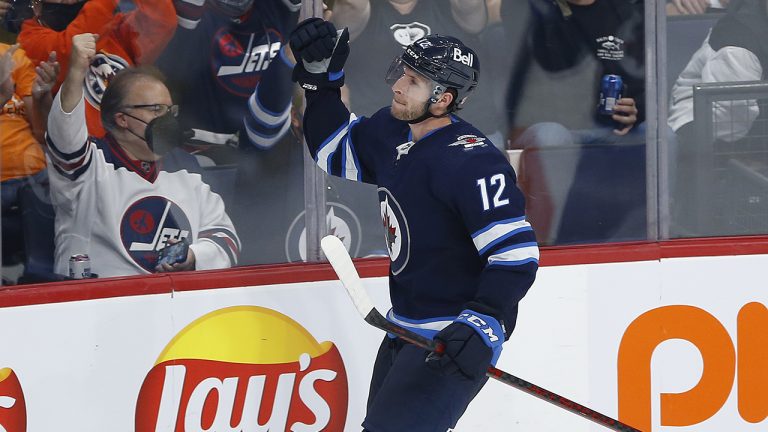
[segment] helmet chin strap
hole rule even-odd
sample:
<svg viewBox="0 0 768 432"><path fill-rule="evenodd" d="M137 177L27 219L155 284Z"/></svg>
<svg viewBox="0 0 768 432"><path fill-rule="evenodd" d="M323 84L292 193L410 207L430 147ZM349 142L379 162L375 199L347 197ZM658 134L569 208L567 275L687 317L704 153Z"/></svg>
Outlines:
<svg viewBox="0 0 768 432"><path fill-rule="evenodd" d="M439 96L444 93L446 89L440 85L435 85L433 89L433 94L426 102L424 106L424 113L415 119L407 121L407 123L412 124L417 124L430 118L441 118L446 116L450 114L447 110L444 114L437 116L430 112L430 106L435 103L439 100Z"/></svg>

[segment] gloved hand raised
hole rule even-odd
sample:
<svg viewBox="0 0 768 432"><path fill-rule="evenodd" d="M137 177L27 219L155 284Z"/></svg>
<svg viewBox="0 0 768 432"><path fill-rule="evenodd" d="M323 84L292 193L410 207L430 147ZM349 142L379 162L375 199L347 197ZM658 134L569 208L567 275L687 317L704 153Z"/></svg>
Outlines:
<svg viewBox="0 0 768 432"><path fill-rule="evenodd" d="M292 76L293 81L298 82L305 90L316 90L320 88L340 88L344 83L343 66L349 54L349 33L347 29L338 32L333 24L319 18L310 18L300 23L290 36L290 46L297 60Z"/></svg>
<svg viewBox="0 0 768 432"><path fill-rule="evenodd" d="M435 340L444 344L445 348L442 354L430 353L426 360L428 366L447 375L458 371L470 379L474 379L484 376L489 366L494 365L500 355L505 336L502 326L494 317L467 309L462 312L453 322L442 330L435 336Z"/></svg>

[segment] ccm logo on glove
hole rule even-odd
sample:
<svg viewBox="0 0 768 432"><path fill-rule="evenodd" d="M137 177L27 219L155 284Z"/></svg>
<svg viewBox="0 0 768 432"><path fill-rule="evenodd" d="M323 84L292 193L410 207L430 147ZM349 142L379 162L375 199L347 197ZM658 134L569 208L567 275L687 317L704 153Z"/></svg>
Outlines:
<svg viewBox="0 0 768 432"><path fill-rule="evenodd" d="M491 343L496 342L500 339L494 332L487 322L478 316L468 313L463 313L457 317L456 321L465 321L470 324L480 329L481 332L488 336L488 338Z"/></svg>

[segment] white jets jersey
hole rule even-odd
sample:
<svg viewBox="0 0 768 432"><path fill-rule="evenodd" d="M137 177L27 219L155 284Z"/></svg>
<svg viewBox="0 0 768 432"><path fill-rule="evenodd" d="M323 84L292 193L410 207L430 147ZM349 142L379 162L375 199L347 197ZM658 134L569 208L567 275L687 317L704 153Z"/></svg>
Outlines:
<svg viewBox="0 0 768 432"><path fill-rule="evenodd" d="M212 192L199 175L184 169L183 157L172 154L155 163L132 161L109 136L103 141L90 140L87 135L83 100L70 114L63 112L58 95L51 110L46 138L52 201L56 212L55 233L56 246L54 272L68 275L68 259L73 254L89 254L92 271L102 277L152 273L157 263L157 252L171 240L187 239L196 259L196 269L226 268L236 264L241 245L220 196Z"/></svg>

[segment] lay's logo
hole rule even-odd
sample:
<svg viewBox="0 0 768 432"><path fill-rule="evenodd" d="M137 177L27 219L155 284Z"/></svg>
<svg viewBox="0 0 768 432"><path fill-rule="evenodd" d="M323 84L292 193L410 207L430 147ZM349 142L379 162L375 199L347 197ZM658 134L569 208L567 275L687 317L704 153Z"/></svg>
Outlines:
<svg viewBox="0 0 768 432"><path fill-rule="evenodd" d="M287 316L270 309L252 306L237 306L214 311L196 320L180 331L166 347L145 379L138 397L136 412L136 432L173 431L178 432L229 431L255 432L260 431L326 432L343 431L347 415L348 399L347 376L341 356L332 342L318 343L307 330Z"/></svg>
<svg viewBox="0 0 768 432"><path fill-rule="evenodd" d="M25 432L27 423L25 400L21 386L18 378L12 369L8 368L0 368L0 432Z"/></svg>

